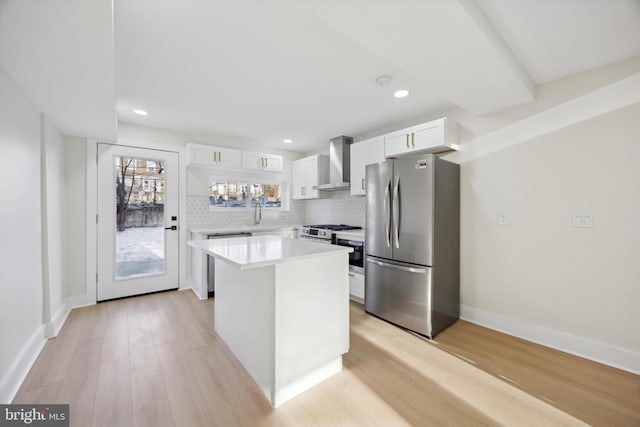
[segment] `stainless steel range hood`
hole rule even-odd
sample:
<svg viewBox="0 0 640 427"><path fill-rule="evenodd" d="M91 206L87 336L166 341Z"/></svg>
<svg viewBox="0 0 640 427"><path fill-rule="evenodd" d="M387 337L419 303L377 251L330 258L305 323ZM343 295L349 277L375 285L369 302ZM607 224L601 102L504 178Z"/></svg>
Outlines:
<svg viewBox="0 0 640 427"><path fill-rule="evenodd" d="M330 191L347 190L350 188L350 147L353 142L353 137L340 136L331 139L329 153L330 183L312 187L318 190Z"/></svg>

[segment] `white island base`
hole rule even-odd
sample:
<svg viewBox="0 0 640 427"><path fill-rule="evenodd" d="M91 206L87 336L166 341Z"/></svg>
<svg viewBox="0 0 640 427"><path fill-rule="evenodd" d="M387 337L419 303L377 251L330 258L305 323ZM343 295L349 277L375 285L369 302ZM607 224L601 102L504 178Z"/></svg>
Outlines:
<svg viewBox="0 0 640 427"><path fill-rule="evenodd" d="M215 329L263 391L274 408L342 370L342 356L349 349L349 311L348 248L302 241L273 236L260 236L192 242L192 246L197 247L216 257L215 276Z"/></svg>

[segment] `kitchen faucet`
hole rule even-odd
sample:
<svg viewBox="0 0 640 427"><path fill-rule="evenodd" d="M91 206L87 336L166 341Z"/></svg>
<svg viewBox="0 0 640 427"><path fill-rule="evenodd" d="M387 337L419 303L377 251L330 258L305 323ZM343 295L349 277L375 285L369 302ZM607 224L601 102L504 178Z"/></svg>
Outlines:
<svg viewBox="0 0 640 427"><path fill-rule="evenodd" d="M260 224L262 216L261 207L261 202L260 204L258 200L258 204L257 202L254 209L254 225L256 225Z"/></svg>

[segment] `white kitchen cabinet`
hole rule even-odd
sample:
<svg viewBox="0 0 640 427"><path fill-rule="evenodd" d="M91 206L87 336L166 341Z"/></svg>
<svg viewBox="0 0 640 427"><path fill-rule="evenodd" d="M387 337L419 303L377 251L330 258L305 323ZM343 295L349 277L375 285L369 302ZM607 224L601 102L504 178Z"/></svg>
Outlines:
<svg viewBox="0 0 640 427"><path fill-rule="evenodd" d="M296 200L301 199L313 199L329 197L325 192L320 192L312 188L315 186L328 183L329 179L329 156L318 154L292 162L292 176L291 180L292 190L292 199Z"/></svg>
<svg viewBox="0 0 640 427"><path fill-rule="evenodd" d="M235 169L240 169L242 166L242 151L223 147L217 147L213 146L187 143L188 159L187 166L196 166L212 168Z"/></svg>
<svg viewBox="0 0 640 427"><path fill-rule="evenodd" d="M261 153L244 151L242 154L242 168L244 169L257 171L274 172L281 173L283 170L283 156L279 155Z"/></svg>
<svg viewBox="0 0 640 427"><path fill-rule="evenodd" d="M350 298L358 302L363 303L365 296L365 286L364 275L356 273L349 272L349 290Z"/></svg>
<svg viewBox="0 0 640 427"><path fill-rule="evenodd" d="M367 165L377 163L385 160L384 147L384 136L377 137L362 141L351 145L350 167L351 173L351 195L365 195L365 169Z"/></svg>
<svg viewBox="0 0 640 427"><path fill-rule="evenodd" d="M385 157L394 157L417 152L439 152L457 149L456 142L456 133L454 124L446 118L442 118L387 134L384 137L384 145Z"/></svg>

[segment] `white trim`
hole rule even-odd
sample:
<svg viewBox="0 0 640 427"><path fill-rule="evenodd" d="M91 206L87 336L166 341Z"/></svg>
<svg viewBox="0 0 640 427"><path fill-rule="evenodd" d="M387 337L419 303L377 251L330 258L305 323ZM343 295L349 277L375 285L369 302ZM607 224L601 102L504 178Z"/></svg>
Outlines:
<svg viewBox="0 0 640 427"><path fill-rule="evenodd" d="M95 304L97 300L96 278L97 272L97 226L96 222L97 208L97 140L87 140L86 151L86 248L87 252L86 265L86 299L89 304Z"/></svg>
<svg viewBox="0 0 640 427"><path fill-rule="evenodd" d="M280 387L271 391L271 400L275 409L284 403L317 385L334 375L342 371L342 357L340 356L335 359L316 369L308 373L302 377L286 385Z"/></svg>
<svg viewBox="0 0 640 427"><path fill-rule="evenodd" d="M64 302L52 317L51 321L46 325L46 337L51 338L57 336L62 328L72 308L69 303L71 298L66 298Z"/></svg>
<svg viewBox="0 0 640 427"><path fill-rule="evenodd" d="M460 145L460 151L443 156L446 160L458 163L462 163L530 140L593 118L640 102L640 72L631 76L540 112L464 143Z"/></svg>
<svg viewBox="0 0 640 427"><path fill-rule="evenodd" d="M18 356L14 361L0 384L0 403L4 404L8 404L12 402L32 366L35 362L46 342L45 333L45 325L40 325L27 342Z"/></svg>
<svg viewBox="0 0 640 427"><path fill-rule="evenodd" d="M70 310L76 308L94 305L96 305L95 296L92 298L87 295L74 295L76 296L71 296L67 298L67 304Z"/></svg>
<svg viewBox="0 0 640 427"><path fill-rule="evenodd" d="M187 280L187 270L186 253L187 249L186 202L187 185L186 160L186 150L184 146L179 144L158 143L134 140L120 140L116 143L109 141L100 141L88 138L87 143L86 178L86 235L87 263L86 267L87 293L83 296L74 296L75 302L69 306L74 307L96 304L97 298L96 280L97 268L97 228L95 219L97 214L97 146L98 142L142 148L175 152L179 155L179 242L179 290L190 289L192 284Z"/></svg>
<svg viewBox="0 0 640 427"><path fill-rule="evenodd" d="M526 322L521 320L471 307L461 304L461 319L520 338L597 362L637 374L640 374L640 353L635 352L608 344L556 330L544 326Z"/></svg>

